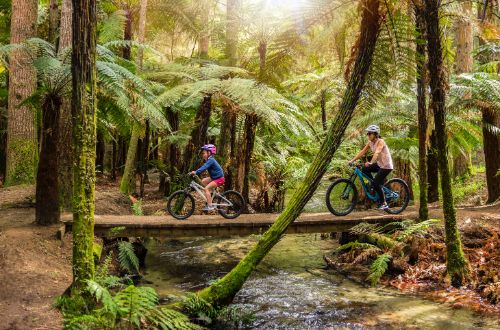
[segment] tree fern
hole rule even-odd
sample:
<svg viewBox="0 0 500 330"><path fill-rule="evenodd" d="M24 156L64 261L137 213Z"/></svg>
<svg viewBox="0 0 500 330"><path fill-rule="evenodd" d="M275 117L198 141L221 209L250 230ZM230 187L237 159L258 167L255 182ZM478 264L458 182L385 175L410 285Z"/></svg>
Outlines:
<svg viewBox="0 0 500 330"><path fill-rule="evenodd" d="M370 268L370 273L367 278L370 282L372 286L376 285L379 281L380 279L386 271L388 267L388 265L392 257L390 254L386 253L379 255L373 262Z"/></svg>
<svg viewBox="0 0 500 330"><path fill-rule="evenodd" d="M134 251L134 247L130 242L126 241L120 241L118 244L118 248L119 252L118 259L120 263L120 267L125 270L129 273L139 273L139 261Z"/></svg>

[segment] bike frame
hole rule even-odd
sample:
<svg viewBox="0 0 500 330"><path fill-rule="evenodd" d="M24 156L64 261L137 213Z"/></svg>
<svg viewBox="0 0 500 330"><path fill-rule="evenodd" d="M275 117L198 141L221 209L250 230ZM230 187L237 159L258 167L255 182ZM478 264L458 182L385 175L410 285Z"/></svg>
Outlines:
<svg viewBox="0 0 500 330"><path fill-rule="evenodd" d="M192 190L195 190L202 199L207 203L207 199L205 195L204 188L203 186L194 181L191 181L188 188L186 189L186 193L188 193ZM217 188L215 188L212 194L212 201L215 200L215 197L220 197L223 201L227 202L220 204L216 203L212 203L213 206L225 206L232 207L233 203L217 192Z"/></svg>
<svg viewBox="0 0 500 330"><path fill-rule="evenodd" d="M364 179L367 179L371 183L373 183L373 179L364 174L357 165L354 170L349 179L351 182L355 183L356 179L359 178L366 196L373 201L377 201L379 200L377 191L372 195L369 191ZM399 194L389 189L384 186L382 186L383 191L385 196L387 200L393 199L397 199L399 196ZM344 193L350 193L351 188L349 185Z"/></svg>

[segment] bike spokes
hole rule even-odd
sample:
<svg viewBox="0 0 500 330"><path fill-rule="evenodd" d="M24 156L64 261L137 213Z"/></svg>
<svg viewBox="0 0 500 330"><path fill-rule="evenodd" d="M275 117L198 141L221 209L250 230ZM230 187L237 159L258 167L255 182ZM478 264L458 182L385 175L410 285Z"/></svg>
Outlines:
<svg viewBox="0 0 500 330"><path fill-rule="evenodd" d="M389 207L387 211L388 213L397 214L402 212L407 206L409 202L410 198L410 193L409 188L403 180L399 179L393 179L386 182L384 191L386 200Z"/></svg>
<svg viewBox="0 0 500 330"><path fill-rule="evenodd" d="M339 179L332 184L329 188L327 192L327 206L332 213L340 216L345 215L351 212L356 204L357 198L357 193L356 189L354 185L350 180L344 179Z"/></svg>
<svg viewBox="0 0 500 330"><path fill-rule="evenodd" d="M238 217L244 210L245 206L245 202L242 196L238 192L234 191L227 191L217 198L218 208L219 212L223 217L231 219Z"/></svg>

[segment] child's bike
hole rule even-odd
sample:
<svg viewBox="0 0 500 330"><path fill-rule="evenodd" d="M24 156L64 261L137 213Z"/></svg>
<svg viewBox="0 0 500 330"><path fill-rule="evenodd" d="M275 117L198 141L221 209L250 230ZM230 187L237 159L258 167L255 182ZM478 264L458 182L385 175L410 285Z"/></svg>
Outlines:
<svg viewBox="0 0 500 330"><path fill-rule="evenodd" d="M193 176L193 179L185 189L174 192L168 199L167 206L167 210L175 219L182 220L189 218L195 212L195 200L191 193L193 191L197 192L200 197L206 202L207 200L204 191L204 187L200 184L202 180L197 176ZM215 188L212 194L212 204L223 217L229 219L237 218L243 211L245 207L245 203L244 199L240 193L236 191L230 190L220 193Z"/></svg>
<svg viewBox="0 0 500 330"><path fill-rule="evenodd" d="M341 178L334 181L327 190L326 195L326 203L330 212L338 216L344 216L352 212L358 201L358 194L356 186L354 182L359 177L365 194L368 199L374 202L378 201L378 194L370 188L373 180L366 176L362 171L362 164L358 163L350 166L355 169L349 178ZM406 182L399 178L393 178L385 183L382 188L389 208L385 210L389 214L398 214L404 211L409 204L410 194L409 188Z"/></svg>

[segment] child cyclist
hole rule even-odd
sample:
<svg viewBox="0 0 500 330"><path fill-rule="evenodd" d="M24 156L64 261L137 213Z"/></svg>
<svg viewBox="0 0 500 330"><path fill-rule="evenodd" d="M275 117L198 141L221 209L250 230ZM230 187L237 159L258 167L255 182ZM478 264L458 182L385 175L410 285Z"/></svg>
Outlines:
<svg viewBox="0 0 500 330"><path fill-rule="evenodd" d="M371 148L373 155L370 162L365 162L362 172L372 179L373 179L373 188L378 193L380 205L378 209L383 210L388 208L382 187L384 180L393 169L393 161L388 147L380 135L380 128L376 125L370 125L366 130L368 137L368 142L365 146L349 163L350 164L359 159ZM373 172L376 172L375 178L371 177Z"/></svg>
<svg viewBox="0 0 500 330"><path fill-rule="evenodd" d="M214 156L216 153L216 146L212 144L206 144L200 148L202 152L202 157L205 162L206 163L197 170L190 173L192 175L199 175L207 170L210 176L202 179L202 183L205 187L205 195L207 199L207 205L202 211L209 211L215 209L216 207L212 205L212 198L211 191L217 187L223 185L225 181L224 174L223 170L219 163L215 160Z"/></svg>

